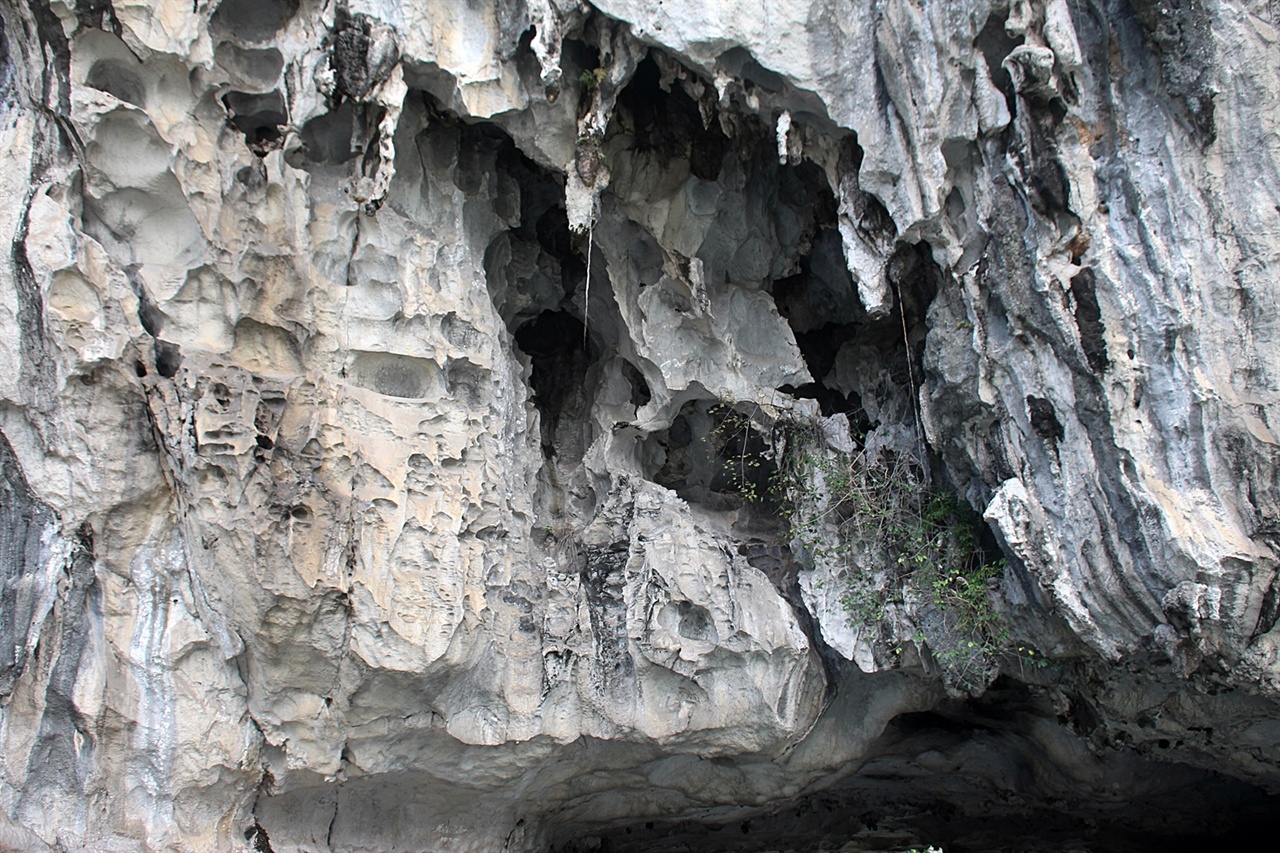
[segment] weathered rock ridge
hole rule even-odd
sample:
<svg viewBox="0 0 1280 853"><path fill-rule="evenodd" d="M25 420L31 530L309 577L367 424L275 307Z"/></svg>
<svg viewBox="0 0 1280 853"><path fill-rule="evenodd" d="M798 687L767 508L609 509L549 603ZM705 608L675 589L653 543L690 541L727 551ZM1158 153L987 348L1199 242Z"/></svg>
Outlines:
<svg viewBox="0 0 1280 853"><path fill-rule="evenodd" d="M1 0L0 5L0 239L0 849L97 851L730 850L942 844L946 849L1139 850L1241 838L1274 814L1280 789L1280 441L1272 426L1280 395L1280 7L1262 0L360 0ZM955 502L925 550L904 551L901 525L858 526L915 489ZM895 472L859 510L837 500L851 466ZM967 569L927 564L943 542L969 541ZM958 618L946 594L973 604L982 618Z"/></svg>

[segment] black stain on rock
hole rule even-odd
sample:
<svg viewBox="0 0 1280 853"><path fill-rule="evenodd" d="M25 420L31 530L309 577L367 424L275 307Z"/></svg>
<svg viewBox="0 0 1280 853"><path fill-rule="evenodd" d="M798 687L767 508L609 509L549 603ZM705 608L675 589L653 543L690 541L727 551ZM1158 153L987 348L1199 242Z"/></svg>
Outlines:
<svg viewBox="0 0 1280 853"><path fill-rule="evenodd" d="M25 667L27 656L26 629L32 622L40 592L36 578L47 557L42 535L55 517L51 509L36 499L30 489L21 466L6 436L0 432L0 700L7 700Z"/></svg>
<svg viewBox="0 0 1280 853"><path fill-rule="evenodd" d="M352 15L340 7L336 18L330 64L335 76L335 84L338 97L362 102L389 77L400 56L397 40L393 29L364 14Z"/></svg>
<svg viewBox="0 0 1280 853"><path fill-rule="evenodd" d="M36 739L28 760L25 783L19 802L19 812L33 807L32 799L47 797L49 792L58 791L71 800L82 799L89 778L93 771L95 734L92 722L81 713L74 701L76 683L93 626L101 623L101 600L94 568L94 537L87 522L78 529L63 582L64 590L51 616L46 621L40 645L56 649L45 692L43 710ZM56 639L47 635L57 631Z"/></svg>
<svg viewBox="0 0 1280 853"><path fill-rule="evenodd" d="M1131 0L1131 6L1144 31L1148 45L1158 59L1167 91L1182 103L1186 111L1186 117L1202 145L1209 145L1216 137L1214 110L1215 88L1213 82L1216 57L1213 41L1212 23L1202 0L1180 0L1176 3L1165 0Z"/></svg>
<svg viewBox="0 0 1280 853"><path fill-rule="evenodd" d="M634 663L628 647L625 594L625 570L629 557L628 543L620 542L610 546L588 546L581 579L587 602L596 648L593 665L598 668L602 688L608 689L634 675Z"/></svg>
<svg viewBox="0 0 1280 853"><path fill-rule="evenodd" d="M42 72L42 91L38 96L42 104L54 112L55 116L65 117L70 115L70 45L59 18L51 8L48 0L32 0L30 7L36 22L38 39L41 43L44 65Z"/></svg>

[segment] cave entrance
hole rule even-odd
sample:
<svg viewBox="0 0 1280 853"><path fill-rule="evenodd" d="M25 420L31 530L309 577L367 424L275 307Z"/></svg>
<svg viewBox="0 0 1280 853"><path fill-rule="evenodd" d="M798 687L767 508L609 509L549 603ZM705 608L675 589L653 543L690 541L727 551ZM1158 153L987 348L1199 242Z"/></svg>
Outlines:
<svg viewBox="0 0 1280 853"><path fill-rule="evenodd" d="M579 319L566 310L546 310L520 325L514 335L516 344L531 360L530 384L534 394L534 401L541 415L541 437L543 452L547 458L554 458L567 445L575 447L579 458L584 448L576 448L582 440L573 434L560 435L561 423L575 425L574 433L582 432L577 427L588 419L590 402L586 389L586 372L597 357L585 333L585 328Z"/></svg>
<svg viewBox="0 0 1280 853"><path fill-rule="evenodd" d="M844 260L839 234L834 226L819 231L810 253L799 260L800 273L771 282L770 289L781 316L788 322L813 380L800 386L784 386L778 390L817 401L824 416L846 415L855 441L887 421L899 421L917 431L914 396L921 386L927 310L942 283L943 273L932 258L928 244L898 244L884 271L894 297L892 310L884 318L871 318L862 306Z"/></svg>
<svg viewBox="0 0 1280 853"><path fill-rule="evenodd" d="M725 155L731 144L717 120L705 118L714 115L714 109L696 101L680 86L663 83L663 73L651 53L639 63L634 74L618 97L616 119L620 119L624 126L621 130L630 134L636 153L654 152L665 162L680 158L687 159L691 173L702 180L715 181L719 177ZM613 126L611 133L619 133L619 128Z"/></svg>
<svg viewBox="0 0 1280 853"><path fill-rule="evenodd" d="M494 180L504 193L499 212L511 225L494 238L486 251L485 268L489 293L519 352L528 357L530 395L540 415L540 441L544 457L563 470L547 472L552 477L564 476L582 457L590 440L590 416L596 384L587 376L607 348L607 329L595 323L589 331L582 316L586 274L585 241L573 238L564 204L564 178L526 158L505 133L492 125L459 125L459 179L465 184Z"/></svg>

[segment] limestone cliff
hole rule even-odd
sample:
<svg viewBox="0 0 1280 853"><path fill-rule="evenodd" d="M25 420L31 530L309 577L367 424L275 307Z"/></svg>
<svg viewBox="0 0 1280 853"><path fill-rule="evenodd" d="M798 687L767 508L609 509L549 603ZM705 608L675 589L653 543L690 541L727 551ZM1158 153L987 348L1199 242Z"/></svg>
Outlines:
<svg viewBox="0 0 1280 853"><path fill-rule="evenodd" d="M1280 442L1271 424L1280 401L1280 6L1260 0L479 0L3 0L0 4L0 472L0 849L97 851L752 850L849 844L1121 851L1243 830L1273 813L1280 788Z"/></svg>

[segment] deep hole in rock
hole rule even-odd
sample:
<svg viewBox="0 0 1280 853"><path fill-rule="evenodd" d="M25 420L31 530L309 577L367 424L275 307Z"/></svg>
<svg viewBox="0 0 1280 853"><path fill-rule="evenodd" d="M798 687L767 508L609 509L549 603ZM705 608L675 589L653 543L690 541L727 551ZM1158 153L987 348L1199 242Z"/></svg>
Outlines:
<svg viewBox="0 0 1280 853"><path fill-rule="evenodd" d="M244 134L247 146L260 156L279 144L281 137L281 127L288 122L286 107L282 96L277 90L264 94L257 94L232 91L223 96L223 102L228 111L230 123Z"/></svg>
<svg viewBox="0 0 1280 853"><path fill-rule="evenodd" d="M591 316L591 328L585 328L581 298L585 291L587 240L573 238L564 206L563 177L547 171L520 153L506 134L491 125L456 125L458 167L455 180L464 192L478 192L486 181L496 180L499 186L517 188L498 200L500 214L515 224L494 238L486 253L485 266L490 294L518 349L531 359L530 387L541 416L541 440L546 457L570 464L580 459L588 441L588 423L595 388L587 373L613 345L617 330L597 313ZM632 382L634 397L649 394L641 379ZM592 301L604 298L597 292Z"/></svg>
<svg viewBox="0 0 1280 853"><path fill-rule="evenodd" d="M910 393L911 385L922 380L919 370L927 328L924 321L929 305L942 281L942 272L933 261L927 244L899 244L885 270L895 298L891 313L875 320L864 310L847 267L835 218L835 200L821 174L805 166L781 169L789 179L788 193L795 198L809 199L816 209L825 213L816 219L817 230L807 252L798 259L799 272L769 283L779 312L788 322L814 381L797 387L785 386L780 390L817 401L824 415L845 414L855 437L874 427L884 406L884 395ZM881 206L868 197L864 205L863 227L881 230L893 228ZM862 158L853 142L854 163Z"/></svg>
<svg viewBox="0 0 1280 853"><path fill-rule="evenodd" d="M1046 218L1053 218L1058 214L1071 213L1069 205L1071 194L1066 168L1062 163L1055 129L1062 119L1061 104L1046 104L1033 104L1025 126L1028 131L1023 139L1013 147L1026 183L1028 199L1036 211Z"/></svg>
<svg viewBox="0 0 1280 853"><path fill-rule="evenodd" d="M622 371L630 386L631 390L630 402L638 408L649 403L652 398L652 392L642 373L632 364L624 361L622 365Z"/></svg>
<svg viewBox="0 0 1280 853"><path fill-rule="evenodd" d="M665 92L661 84L661 71L652 56L647 56L638 66L632 79L618 97L618 116L624 123L625 131L633 137L636 151L653 151L666 160L684 158L688 160L692 174L705 180L714 181L719 177L724 156L730 144L718 122L713 120L704 125L698 103L679 86L673 85Z"/></svg>
<svg viewBox="0 0 1280 853"><path fill-rule="evenodd" d="M707 211L715 204L715 217L695 253L709 292L764 287L788 324L814 381L778 390L817 400L824 415L846 414L856 437L887 421L915 430L913 392L924 381L921 371L926 311L943 278L926 244L894 246L895 225L877 199L859 190L848 213L855 225L888 254L886 277L894 298L892 312L875 320L864 310L845 258L839 227L839 207L824 169L812 162L779 163L774 128L746 110L724 113L724 101L696 99L691 93L715 90L688 69L672 72L669 62L652 50L621 94L604 148L614 162L633 157L632 176L666 169L664 180L687 164L689 178L679 190L692 200L707 192ZM684 470L685 434L707 415L706 403L698 412L686 405L666 431L651 436L644 448L647 469L656 481L695 501L733 492L706 471ZM839 140L841 168L855 175L863 155L853 134ZM741 52L728 58L760 78L755 85L779 88L783 83ZM706 187L724 174L744 188ZM676 310L689 315L693 306L680 304ZM749 479L738 486L754 489Z"/></svg>
<svg viewBox="0 0 1280 853"><path fill-rule="evenodd" d="M1092 370L1099 375L1106 372L1111 367L1105 340L1105 326L1101 318L1101 312L1096 293L1096 276L1091 268L1085 267L1071 279L1070 290L1074 303L1074 313L1081 339L1081 343L1087 362Z"/></svg>
<svg viewBox="0 0 1280 853"><path fill-rule="evenodd" d="M577 77L582 71L592 71L601 65L599 48L579 38L569 37L564 40L561 51L561 67L566 76L572 78Z"/></svg>
<svg viewBox="0 0 1280 853"><path fill-rule="evenodd" d="M1051 402L1044 398L1028 394L1026 401L1030 423L1034 431L1044 440L1055 446L1064 439L1064 429Z"/></svg>

